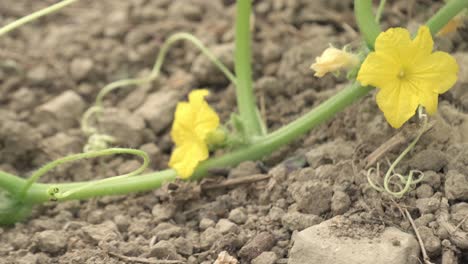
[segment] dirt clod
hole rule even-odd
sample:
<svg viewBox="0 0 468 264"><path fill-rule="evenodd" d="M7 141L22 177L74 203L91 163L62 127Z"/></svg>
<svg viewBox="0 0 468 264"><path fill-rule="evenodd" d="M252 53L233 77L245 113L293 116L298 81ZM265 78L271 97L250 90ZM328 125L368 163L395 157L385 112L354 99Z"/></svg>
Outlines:
<svg viewBox="0 0 468 264"><path fill-rule="evenodd" d="M270 250L274 245L276 243L276 239L275 238L271 233L267 232L262 232L257 235L241 248L239 252L239 256L246 261L249 261L255 258L261 254L262 252Z"/></svg>
<svg viewBox="0 0 468 264"><path fill-rule="evenodd" d="M37 234L33 239L36 245L37 249L45 253L54 254L58 253L63 250L67 247L67 237L66 233L62 231L47 230Z"/></svg>

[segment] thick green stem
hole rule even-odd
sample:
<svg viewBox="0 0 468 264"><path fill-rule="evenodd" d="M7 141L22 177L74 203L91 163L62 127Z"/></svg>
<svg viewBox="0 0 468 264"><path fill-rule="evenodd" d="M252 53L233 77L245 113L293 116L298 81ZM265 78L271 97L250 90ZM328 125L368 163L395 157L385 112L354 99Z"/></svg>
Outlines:
<svg viewBox="0 0 468 264"><path fill-rule="evenodd" d="M468 0L451 0L434 15L426 24L430 29L432 34L434 35L440 31L448 22L465 8L468 8Z"/></svg>
<svg viewBox="0 0 468 264"><path fill-rule="evenodd" d="M77 1L78 0L65 0L60 2L43 9L26 16L11 23L1 28L0 29L0 36L9 32L25 24L35 20L41 17L52 13L60 9Z"/></svg>
<svg viewBox="0 0 468 264"><path fill-rule="evenodd" d="M263 123L258 112L252 86L251 51L251 37L250 26L251 4L251 0L237 0L237 13L235 29L236 30L235 45L235 72L237 77L236 94L239 113L249 137L253 138L264 134L263 127Z"/></svg>
<svg viewBox="0 0 468 264"><path fill-rule="evenodd" d="M372 7L372 0L354 0L354 11L356 20L361 33L363 37L369 48L373 50L375 41L377 37L381 31L380 27L375 18L373 14Z"/></svg>

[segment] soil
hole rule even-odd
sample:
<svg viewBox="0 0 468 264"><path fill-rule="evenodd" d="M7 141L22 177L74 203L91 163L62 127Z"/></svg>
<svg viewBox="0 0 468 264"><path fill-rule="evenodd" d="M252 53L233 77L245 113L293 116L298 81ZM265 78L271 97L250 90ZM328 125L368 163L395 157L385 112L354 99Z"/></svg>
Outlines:
<svg viewBox="0 0 468 264"><path fill-rule="evenodd" d="M430 118L436 123L398 168L401 174L415 168L425 173L425 179L402 199L395 200L374 190L367 184L365 162L367 156L398 132L391 129L376 106L373 93L287 147L259 162L245 162L234 168L218 171L200 183L175 182L150 192L37 206L29 220L11 227L0 227L0 263L213 263L220 255L229 260L224 251L242 263L287 263L293 236L299 231L340 214L350 220L339 232L339 236L360 237L357 226L365 226L367 237L389 225L413 234L410 224L399 209L406 208L415 221L433 263L468 263L468 144L468 32L466 28L457 33L436 40L437 48L454 53L461 66L460 79L456 86L440 98L439 114ZM64 155L81 152L86 140L77 123L84 110L91 105L100 88L114 80L148 74L160 46L167 37L178 31L190 32L198 37L232 69L234 1L174 0L89 1L83 0L53 15L40 19L0 39L0 170L25 176L43 164ZM344 87L347 78L330 76L316 79L308 66L329 45L359 47L360 43L352 11L352 0L255 1L254 58L255 89L269 128L273 130L295 119ZM235 108L234 88L190 43L180 43L171 50L159 79L142 87L119 90L106 98L107 111L99 125L119 139L118 145L143 149L151 155L153 170L165 169L172 147L169 135L170 117L176 102L185 97L190 89L206 87L212 91L210 102L225 121ZM46 182L63 182L94 179L120 174L139 164L128 156L85 161L62 166L40 180ZM441 1L418 0L414 1L389 1L383 18L384 26L408 26L414 30L441 5ZM0 2L0 25L56 2L50 1L18 0ZM253 183L229 186L212 184L254 175L259 180ZM385 157L392 160L405 148L402 144L381 158L382 170L386 167Z"/></svg>

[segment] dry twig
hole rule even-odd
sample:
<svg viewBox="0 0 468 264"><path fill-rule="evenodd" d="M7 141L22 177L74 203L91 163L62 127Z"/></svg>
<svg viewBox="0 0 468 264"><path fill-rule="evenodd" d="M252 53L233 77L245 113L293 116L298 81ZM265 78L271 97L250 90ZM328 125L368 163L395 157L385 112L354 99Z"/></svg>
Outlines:
<svg viewBox="0 0 468 264"><path fill-rule="evenodd" d="M266 174L257 174L249 176L233 179L229 179L224 181L220 183L210 183L202 184L201 186L202 190L209 190L223 188L230 187L243 184L248 184L256 182L265 180L270 178L270 175Z"/></svg>
<svg viewBox="0 0 468 264"><path fill-rule="evenodd" d="M151 264L181 264L185 263L185 262L178 260L153 260L145 258L134 257L130 257L122 255L116 253L108 252L109 255L115 257L116 257L125 261L132 262L142 263Z"/></svg>
<svg viewBox="0 0 468 264"><path fill-rule="evenodd" d="M408 210L406 208L402 210L404 210L405 214L409 221L414 231L419 243L423 257L423 260L425 264L435 264L431 262L429 257L427 254L424 244L416 226Z"/></svg>

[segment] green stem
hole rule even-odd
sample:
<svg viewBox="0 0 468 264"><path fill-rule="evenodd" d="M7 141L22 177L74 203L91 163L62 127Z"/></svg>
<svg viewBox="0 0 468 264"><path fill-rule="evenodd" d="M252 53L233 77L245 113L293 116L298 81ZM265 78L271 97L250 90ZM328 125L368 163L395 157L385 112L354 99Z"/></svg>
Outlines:
<svg viewBox="0 0 468 264"><path fill-rule="evenodd" d="M372 50L374 49L374 44L377 37L380 34L381 30L379 25L376 21L376 19L373 14L372 7L372 0L354 0L354 8L355 16L358 26L363 37L369 48Z"/></svg>
<svg viewBox="0 0 468 264"><path fill-rule="evenodd" d="M251 0L238 0L236 8L237 8L236 14L237 14L235 26L236 33L235 42L235 71L238 81L236 88L237 103L240 116L250 138L253 138L264 134L263 127L263 123L258 112L252 86L251 51L250 14L251 16Z"/></svg>
<svg viewBox="0 0 468 264"><path fill-rule="evenodd" d="M380 22L384 9L384 8L386 4L386 0L380 0L380 2L375 16L375 20L378 24Z"/></svg>
<svg viewBox="0 0 468 264"><path fill-rule="evenodd" d="M0 29L0 36L9 32L25 24L37 19L41 17L52 13L60 9L77 1L78 0L65 0L60 2L43 9L26 16L12 22L12 23L8 24Z"/></svg>
<svg viewBox="0 0 468 264"><path fill-rule="evenodd" d="M137 175L141 173L145 170L149 163L149 158L147 154L141 150L120 148L111 148L105 150L82 153L72 155L62 158L58 159L47 164L42 167L34 172L29 179L25 181L25 183L22 188L17 195L17 200L23 200L26 194L34 183L36 183L39 178L48 172L56 167L65 163L71 162L83 159L87 159L92 158L120 154L129 154L138 156L142 158L143 162L141 166L137 169L127 174L121 175L106 179L96 181L99 183L105 183L111 180L116 180L116 179L129 177ZM88 183L82 187L89 187L96 183ZM63 196L70 196L70 193L67 193ZM77 190L73 190L74 192L82 190L80 188Z"/></svg>
<svg viewBox="0 0 468 264"><path fill-rule="evenodd" d="M468 0L451 0L446 3L426 24L430 29L432 34L434 35L440 31L448 22L465 8L468 8Z"/></svg>

